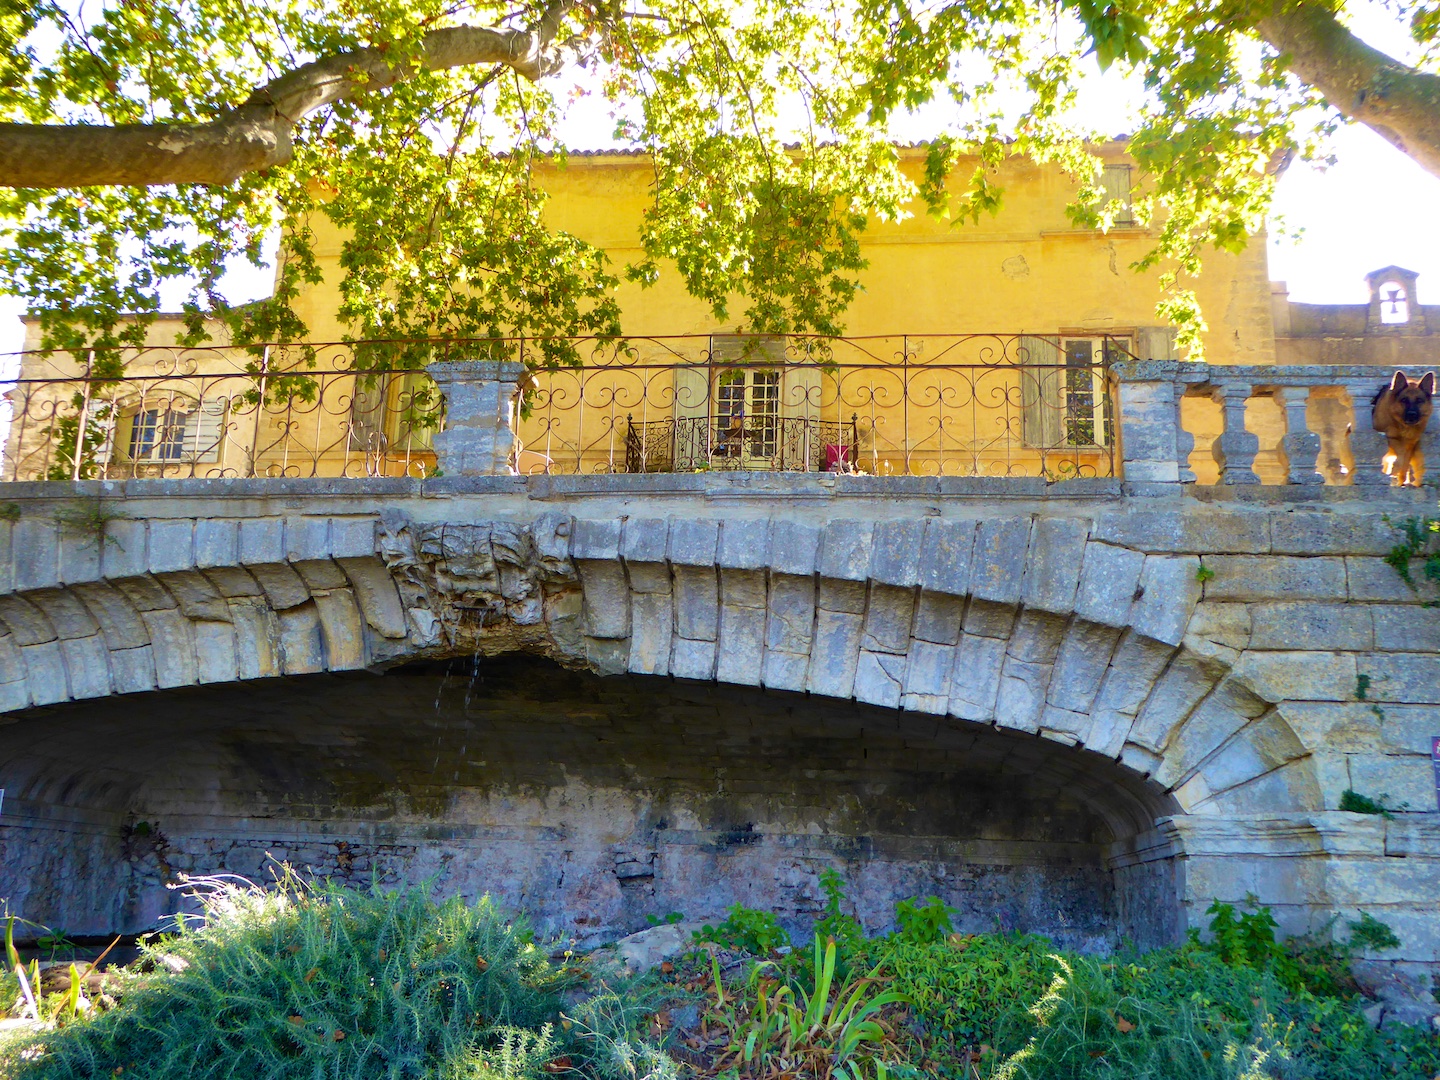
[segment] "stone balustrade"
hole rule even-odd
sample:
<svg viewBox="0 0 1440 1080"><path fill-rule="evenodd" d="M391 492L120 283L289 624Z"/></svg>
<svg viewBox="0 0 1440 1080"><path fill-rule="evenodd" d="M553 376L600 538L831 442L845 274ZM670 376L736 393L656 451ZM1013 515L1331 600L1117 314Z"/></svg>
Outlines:
<svg viewBox="0 0 1440 1080"><path fill-rule="evenodd" d="M1255 485L1264 482L1256 464L1264 442L1277 460L1273 481L1293 485L1340 484L1378 488L1390 484L1381 467L1388 439L1371 427L1372 400L1394 374L1391 368L1355 365L1229 366L1173 361L1125 361L1112 367L1118 402L1123 476L1130 482L1172 484L1196 483L1191 454L1197 449L1195 433L1184 422L1185 399L1208 399L1219 406L1220 427L1209 449L1217 470L1216 483L1225 486ZM1279 417L1278 432L1256 433L1250 405L1263 397L1271 400ZM1429 460L1440 462L1440 413L1435 414L1426 429L1420 450ZM1425 368L1403 368L1411 378L1420 378ZM1320 416L1322 401L1329 416Z"/></svg>

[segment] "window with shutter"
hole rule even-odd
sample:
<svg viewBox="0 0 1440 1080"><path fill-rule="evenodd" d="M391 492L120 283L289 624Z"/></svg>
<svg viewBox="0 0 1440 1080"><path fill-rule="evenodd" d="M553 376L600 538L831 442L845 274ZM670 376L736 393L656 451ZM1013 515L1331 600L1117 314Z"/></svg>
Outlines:
<svg viewBox="0 0 1440 1080"><path fill-rule="evenodd" d="M1025 446L1040 449L1081 449L1109 445L1113 421L1106 381L1107 365L1126 355L1125 342L1110 338L1064 337L1058 340L1029 337L1020 339L1022 435Z"/></svg>
<svg viewBox="0 0 1440 1080"><path fill-rule="evenodd" d="M1127 225L1136 223L1132 208L1131 177L1131 166L1124 164L1108 164L1103 166L1101 181L1106 197L1106 204L1119 203L1114 208L1113 223L1119 225Z"/></svg>
<svg viewBox="0 0 1440 1080"><path fill-rule="evenodd" d="M137 462L212 462L218 460L229 401L222 398L197 403L181 398L168 398L162 401L143 405L128 417L129 424L127 450L129 460Z"/></svg>

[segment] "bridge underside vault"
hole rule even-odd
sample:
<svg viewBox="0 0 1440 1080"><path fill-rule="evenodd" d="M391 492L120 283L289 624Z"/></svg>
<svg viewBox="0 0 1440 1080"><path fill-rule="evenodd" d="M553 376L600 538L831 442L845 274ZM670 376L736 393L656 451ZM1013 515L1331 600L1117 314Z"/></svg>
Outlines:
<svg viewBox="0 0 1440 1080"><path fill-rule="evenodd" d="M1181 933L1179 864L1154 827L1177 807L1159 788L1104 757L1043 739L958 720L800 694L635 675L601 678L532 657L417 662L379 674L325 674L59 705L0 730L0 768L7 779L8 842L0 843L0 875L19 886L9 898L25 915L80 934L143 930L184 901L164 885L185 873L229 872L264 880L267 854L352 883L432 880L441 893L492 894L530 914L547 930L588 942L644 926L646 915L718 916L731 903L774 908L793 929L803 929L822 906L817 874L830 865L849 878L858 914L872 931L888 925L899 897L937 895L958 909L957 929L1037 931L1071 947L1103 950L1125 936L1145 946L1166 943Z"/></svg>

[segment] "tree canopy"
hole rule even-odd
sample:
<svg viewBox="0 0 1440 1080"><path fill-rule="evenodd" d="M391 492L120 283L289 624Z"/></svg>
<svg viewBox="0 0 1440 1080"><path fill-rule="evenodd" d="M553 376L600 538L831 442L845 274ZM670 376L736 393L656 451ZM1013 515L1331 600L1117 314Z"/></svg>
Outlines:
<svg viewBox="0 0 1440 1080"><path fill-rule="evenodd" d="M569 360L562 336L620 331L614 288L620 275L650 282L669 261L719 318L764 332L840 332L863 262L857 241L869 218L892 218L922 205L959 223L1000 206L996 167L1010 153L1061 165L1082 181L1072 213L1081 222L1108 224L1088 128L1075 96L1085 73L1113 66L1130 74L1145 109L1128 145L1146 175L1134 211L1159 227L1145 265L1163 269L1161 308L1190 343L1202 325L1186 285L1207 246L1235 249L1263 224L1277 167L1344 116L1368 124L1440 174L1440 78L1433 74L1440 0L1401 10L1420 59L1404 64L1359 41L1324 0L1059 0L518 0L0 0L0 284L40 315L47 348L114 350L140 341L165 287L184 282L190 333L198 341L218 319L239 342L301 338L307 330L292 301L319 274L312 223L322 215L345 229L341 314L355 337L526 336L556 339L548 359ZM620 267L583 240L547 227L536 162L564 162L567 115L589 96L608 100L616 145L647 150L655 172L639 260ZM262 243L281 231L276 294L258 303L232 304L221 285L227 263L262 259ZM916 110L935 121L922 180L907 179L891 140L895 118Z"/></svg>

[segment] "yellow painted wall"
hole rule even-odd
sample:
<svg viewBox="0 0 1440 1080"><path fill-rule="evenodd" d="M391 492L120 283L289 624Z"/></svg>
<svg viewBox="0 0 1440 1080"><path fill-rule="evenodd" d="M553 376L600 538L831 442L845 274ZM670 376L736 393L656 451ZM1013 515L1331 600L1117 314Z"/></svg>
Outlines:
<svg viewBox="0 0 1440 1080"><path fill-rule="evenodd" d="M869 267L860 274L861 289L845 320L848 336L878 339L838 348L839 376L827 375L809 388L813 419L853 422L859 430L860 467L880 472L1040 472L1041 458L1023 444L1018 427L1019 376L1011 369L980 373L983 364L1017 348L1013 335L1116 335L1137 349L1136 328L1157 326L1158 272L1136 274L1128 267L1151 247L1153 234L1136 226L1118 226L1107 233L1071 226L1064 211L1079 185L1059 170L1015 158L1004 163L996 180L1006 191L1000 213L955 227L922 212L897 223L872 221L861 242ZM623 468L625 436L631 424L674 416L675 376L666 372L542 374L531 415L520 424L523 471ZM606 250L616 271L640 257L638 234L655 174L645 157L621 154L573 155L565 167L542 166L537 179L551 194L546 221ZM1205 336L1206 358L1215 363L1274 363L1274 347L1264 243L1259 237L1238 256L1212 252L1195 287L1211 329ZM624 331L633 337L725 333L737 325L717 325L707 306L688 295L674 267L662 267L660 282L648 289L627 281L618 287ZM325 220L315 221L316 253L326 280L302 291L296 303L316 342L339 341L348 329L338 321L341 233ZM344 409L326 410L312 436L326 459L322 472L353 471L353 465L328 460L345 450ZM642 364L704 359L708 339L662 345L637 341ZM916 363L975 364L977 373L895 371L893 362L907 354ZM923 164L923 150L901 150L903 167L918 181ZM1062 469L1108 470L1091 455L1079 454ZM1106 162L1125 163L1122 143L1096 148ZM789 384L783 393L793 406L806 392ZM951 335L998 334L997 339L958 341ZM737 297L730 306L735 320L742 316L745 300ZM973 170L973 163L959 164L956 184ZM876 361L884 365L868 371L848 366Z"/></svg>

